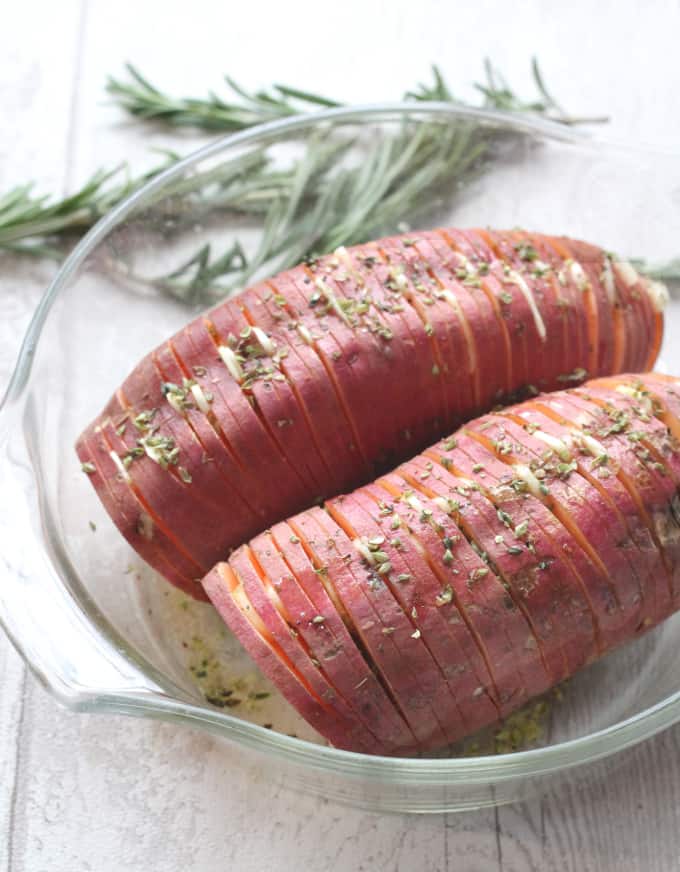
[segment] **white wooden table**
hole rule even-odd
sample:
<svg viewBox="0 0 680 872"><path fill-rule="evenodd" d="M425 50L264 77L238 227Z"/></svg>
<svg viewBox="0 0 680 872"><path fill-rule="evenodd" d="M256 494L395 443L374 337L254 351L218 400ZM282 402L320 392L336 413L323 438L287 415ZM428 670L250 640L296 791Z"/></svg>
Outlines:
<svg viewBox="0 0 680 872"><path fill-rule="evenodd" d="M518 87L529 86L528 57L537 52L553 91L575 112L612 115L612 136L680 144L680 45L680 2L599 1L498 3L346 2L329 7L316 3L231 3L107 0L24 1L5 5L0 36L0 190L33 178L44 191L68 191L98 165L130 158L143 167L149 147L171 145L190 150L196 140L130 124L103 99L103 81L128 58L171 91L191 93L218 86L225 71L249 86L278 80L357 101L391 98L426 76L433 61L466 96L488 53ZM34 682L9 644L0 639L0 868L13 872L104 872L198 870L341 872L475 870L645 870L663 872L680 868L680 726L628 754L607 782L551 793L526 805L459 816L449 815L421 819L371 815L284 792L273 794L264 767L237 765L238 753L186 729L119 718L75 715L62 711ZM4 385L30 312L54 269L49 265L0 258L0 392Z"/></svg>

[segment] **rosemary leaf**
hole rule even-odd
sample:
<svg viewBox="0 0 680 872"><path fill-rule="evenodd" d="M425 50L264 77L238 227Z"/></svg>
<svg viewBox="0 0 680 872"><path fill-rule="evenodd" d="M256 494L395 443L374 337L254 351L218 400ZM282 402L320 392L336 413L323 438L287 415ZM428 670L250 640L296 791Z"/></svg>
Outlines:
<svg viewBox="0 0 680 872"><path fill-rule="evenodd" d="M238 241L237 241L220 256L213 259L211 246L209 243L200 248L192 257L175 270L165 276L152 280L149 284L162 291L189 302L193 301L194 291L198 297L200 292L217 278L234 273L240 273L247 268L247 259Z"/></svg>
<svg viewBox="0 0 680 872"><path fill-rule="evenodd" d="M655 264L649 264L642 259L634 259L631 261L634 266L641 268L648 277L664 282L680 283L680 258L675 258L665 263Z"/></svg>

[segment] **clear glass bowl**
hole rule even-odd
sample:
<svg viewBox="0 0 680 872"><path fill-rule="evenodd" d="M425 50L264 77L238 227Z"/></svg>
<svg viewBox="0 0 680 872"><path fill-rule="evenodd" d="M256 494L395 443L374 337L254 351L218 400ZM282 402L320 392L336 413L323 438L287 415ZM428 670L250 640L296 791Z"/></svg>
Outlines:
<svg viewBox="0 0 680 872"><path fill-rule="evenodd" d="M470 174L465 184L439 182L426 210L390 217L375 233L446 224L516 226L586 238L623 255L658 262L679 254L680 161L674 155L599 143L548 123L436 104L338 109L277 122L216 142L163 173L113 211L86 236L60 270L35 314L0 414L0 558L4 571L0 594L0 620L38 678L58 700L73 710L119 713L170 720L210 732L264 757L272 778L292 787L372 809L421 812L465 809L523 799L550 781L607 768L601 761L680 719L680 623L678 617L575 677L553 709L538 747L502 755L404 759L369 757L325 747L259 674L208 605L189 602L146 568L117 533L78 465L73 441L138 359L208 303L213 287L178 300L157 277L172 273L208 241L219 255L236 235L251 254L270 227L263 212L234 195L234 162L270 160L275 168L285 168L319 144L345 143L327 163L329 177L365 162L366 148L395 138L463 131L473 139L493 131L495 144L483 173ZM668 369L680 372L680 350L673 345L675 303L670 303L664 359ZM206 702L225 688L232 690L219 707ZM281 187L282 206L296 189ZM399 160L399 150L386 150L390 160ZM273 267L263 262L259 275Z"/></svg>

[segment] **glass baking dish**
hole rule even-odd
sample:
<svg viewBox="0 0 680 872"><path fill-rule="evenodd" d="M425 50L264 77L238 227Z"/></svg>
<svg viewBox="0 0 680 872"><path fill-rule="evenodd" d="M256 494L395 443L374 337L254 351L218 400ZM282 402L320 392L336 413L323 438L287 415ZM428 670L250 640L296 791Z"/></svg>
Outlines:
<svg viewBox="0 0 680 872"><path fill-rule="evenodd" d="M606 774L609 757L680 720L680 623L678 617L575 677L551 709L535 747L504 754L467 753L426 759L370 757L327 748L264 680L208 605L191 602L145 567L115 530L81 471L73 450L74 439L138 359L207 304L221 290L190 281L193 267L166 281L197 250L211 242L211 258L228 249L235 236L252 255L270 228L266 214L232 195L240 166L265 159L274 168L288 168L320 143L337 144L324 171L330 175L362 165L367 150L395 138L461 132L470 138L494 134L483 172L468 173L465 182L440 180L425 209L391 216L376 233L440 225L522 227L585 238L625 256L659 263L679 254L680 162L677 155L598 142L548 122L438 104L405 104L331 110L272 123L220 140L170 168L116 208L82 240L60 270L35 313L0 413L0 621L38 678L61 703L74 710L161 718L204 730L264 757L273 782L375 810L425 812L468 809L523 799L557 779ZM670 301L663 358L666 369L680 374L680 349L673 344L678 308ZM296 188L283 186L279 194L284 211ZM192 293L173 293L182 280ZM399 160L399 151L386 149L389 160Z"/></svg>

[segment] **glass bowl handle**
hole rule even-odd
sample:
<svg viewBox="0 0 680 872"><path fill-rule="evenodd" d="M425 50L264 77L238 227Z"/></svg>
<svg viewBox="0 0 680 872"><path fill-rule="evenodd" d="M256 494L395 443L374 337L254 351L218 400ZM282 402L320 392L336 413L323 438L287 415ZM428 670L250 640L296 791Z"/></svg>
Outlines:
<svg viewBox="0 0 680 872"><path fill-rule="evenodd" d="M162 689L147 677L119 645L102 634L85 613L68 587L70 579L60 577L45 542L56 542L58 537L40 532L52 522L44 508L29 445L24 437L26 405L8 400L0 411L0 623L41 683L69 708L84 710L99 708L123 696L129 698L164 695Z"/></svg>

